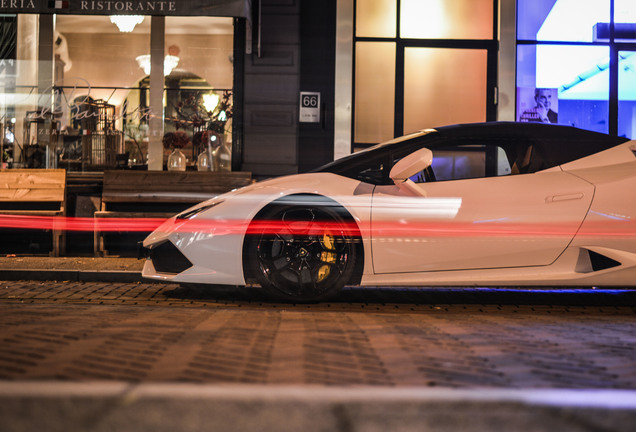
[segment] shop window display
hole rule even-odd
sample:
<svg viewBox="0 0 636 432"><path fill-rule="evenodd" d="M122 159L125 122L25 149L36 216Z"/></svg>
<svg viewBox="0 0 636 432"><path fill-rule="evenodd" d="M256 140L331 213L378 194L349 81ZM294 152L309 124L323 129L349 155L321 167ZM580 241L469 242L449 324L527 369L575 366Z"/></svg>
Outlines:
<svg viewBox="0 0 636 432"><path fill-rule="evenodd" d="M618 127L619 135L632 138L636 138L636 49L633 51L619 51L619 59L621 59L621 66L619 70L618 95L619 99L618 120Z"/></svg>
<svg viewBox="0 0 636 432"><path fill-rule="evenodd" d="M149 124L149 105L150 16L142 17L131 31L124 31L107 16L54 15L51 27L43 27L39 15L18 14L7 24L14 24L14 53L3 54L7 59L0 67L0 125L5 133L0 152L2 167L61 168L76 171L93 171L125 166L145 168L148 156ZM196 160L204 145L193 146L192 142L205 131L211 130L220 138L215 141L231 148L231 135L233 68L233 18L207 17L167 17L165 21L165 86L163 90L164 112L159 114L164 120L163 133L182 131L189 137L189 146L184 149L189 169L196 169ZM38 38L33 35L50 29L53 39L53 62L38 61ZM164 153L164 167L170 151Z"/></svg>
<svg viewBox="0 0 636 432"><path fill-rule="evenodd" d="M517 17L517 121L548 121L621 136L636 137L636 3L629 0L518 0ZM548 107L542 106L539 100L544 95L550 95ZM541 114L548 110L556 113L549 119ZM612 21L613 17L613 35L610 30Z"/></svg>

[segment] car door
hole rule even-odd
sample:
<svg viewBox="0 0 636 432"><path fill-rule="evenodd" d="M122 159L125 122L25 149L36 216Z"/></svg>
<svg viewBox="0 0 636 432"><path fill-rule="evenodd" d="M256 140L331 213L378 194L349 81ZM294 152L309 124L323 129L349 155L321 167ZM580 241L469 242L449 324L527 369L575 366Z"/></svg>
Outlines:
<svg viewBox="0 0 636 432"><path fill-rule="evenodd" d="M373 196L371 223L374 273L392 273L550 265L563 252L580 226L589 208L594 192L593 185L557 168L535 173L512 175L514 169L504 160L498 160L495 176L485 177L487 169L463 169L458 162L463 158L451 157L452 168L441 163L436 173L450 172L433 182L415 183L415 193L396 186L376 186ZM475 156L474 148L468 158L478 165L487 158ZM435 172L436 155L433 151L433 166Z"/></svg>

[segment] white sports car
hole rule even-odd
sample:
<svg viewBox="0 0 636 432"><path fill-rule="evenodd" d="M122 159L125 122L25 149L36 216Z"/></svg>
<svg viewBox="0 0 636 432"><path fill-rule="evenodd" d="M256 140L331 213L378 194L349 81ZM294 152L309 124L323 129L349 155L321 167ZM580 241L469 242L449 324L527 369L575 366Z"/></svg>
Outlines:
<svg viewBox="0 0 636 432"><path fill-rule="evenodd" d="M562 126L525 123L487 123L441 127L401 137L337 160L312 172L262 181L203 202L169 219L143 242L147 258L142 275L153 279L189 284L242 285L257 283L274 296L292 301L314 301L323 299L347 285L378 286L636 286L636 141Z"/></svg>

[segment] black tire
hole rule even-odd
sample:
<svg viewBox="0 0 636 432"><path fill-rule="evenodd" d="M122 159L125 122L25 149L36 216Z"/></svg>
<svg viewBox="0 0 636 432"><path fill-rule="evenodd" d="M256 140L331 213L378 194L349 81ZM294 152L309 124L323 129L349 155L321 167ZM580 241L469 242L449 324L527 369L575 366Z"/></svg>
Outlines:
<svg viewBox="0 0 636 432"><path fill-rule="evenodd" d="M327 203L300 202L296 204L275 204L269 207L252 223L245 251L245 259L251 274L268 293L279 299L296 302L313 302L323 300L339 291L350 279L355 268L357 236L351 236L351 222L347 222L342 215L343 209Z"/></svg>

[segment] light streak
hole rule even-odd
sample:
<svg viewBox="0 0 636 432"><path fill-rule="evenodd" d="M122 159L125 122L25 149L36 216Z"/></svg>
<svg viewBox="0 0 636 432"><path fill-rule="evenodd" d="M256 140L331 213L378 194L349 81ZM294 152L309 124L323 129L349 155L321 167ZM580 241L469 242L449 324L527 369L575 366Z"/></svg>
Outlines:
<svg viewBox="0 0 636 432"><path fill-rule="evenodd" d="M0 228L26 229L47 230L76 231L93 231L97 229L103 232L115 232L119 231L138 232L152 231L159 227L165 220L161 218L103 218L99 219L93 218L45 216L5 215L0 215Z"/></svg>
<svg viewBox="0 0 636 432"><path fill-rule="evenodd" d="M565 222L561 223L520 223L493 221L493 223L451 222L416 222L384 221L371 223L303 221L285 222L278 220L253 221L234 219L211 219L195 218L187 220L154 218L95 218L10 215L0 215L0 228L72 231L129 232L151 232L157 230L168 232L197 233L220 235L259 235L264 234L319 235L326 230L349 237L370 236L374 238L424 238L447 237L469 238L474 237L510 237L528 239L534 239L550 237L573 237L636 238L636 222L618 221L587 223L579 230L577 224Z"/></svg>

